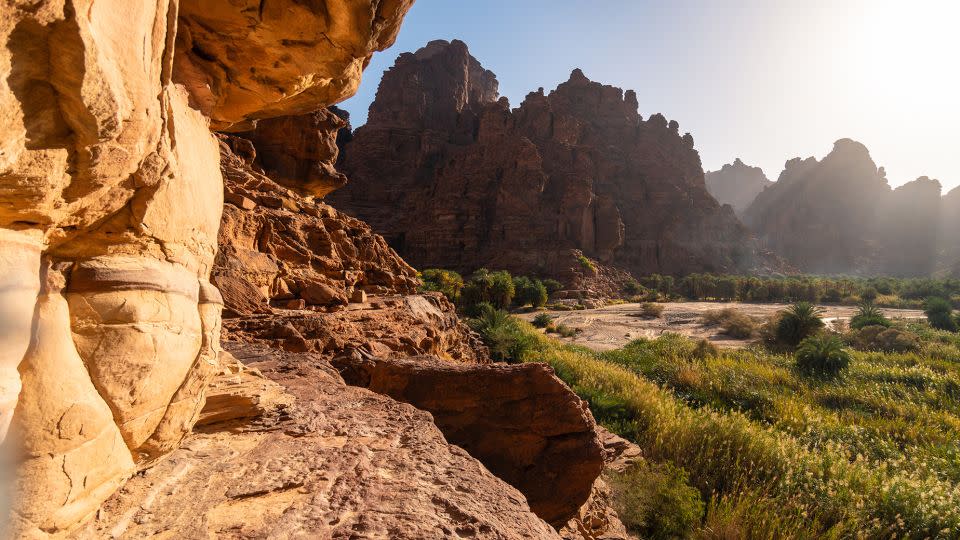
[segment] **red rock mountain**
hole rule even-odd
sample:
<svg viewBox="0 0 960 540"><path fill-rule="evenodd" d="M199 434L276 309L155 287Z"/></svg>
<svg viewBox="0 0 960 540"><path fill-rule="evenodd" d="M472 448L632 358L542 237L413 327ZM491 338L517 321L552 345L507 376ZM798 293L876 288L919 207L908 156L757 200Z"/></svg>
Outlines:
<svg viewBox="0 0 960 540"><path fill-rule="evenodd" d="M746 165L738 157L733 164L725 164L720 170L705 172L705 181L707 189L721 204L729 204L740 217L746 209L763 189L772 184L760 168Z"/></svg>
<svg viewBox="0 0 960 540"><path fill-rule="evenodd" d="M506 99L498 97L496 76L470 55L464 42L433 41L415 53L403 53L384 75L366 125L359 128L342 150L339 168L351 181L326 199L334 206L367 222L415 267L447 267L467 272L480 267L503 268L520 273L566 278L576 249L598 261L636 273L746 270L755 264L756 252L749 232L707 192L700 160L690 134L680 135L678 124L656 114L644 121L639 115L636 93L590 81L579 69L548 95L542 89L528 94L520 107L511 110Z"/></svg>
<svg viewBox="0 0 960 540"><path fill-rule="evenodd" d="M932 272L936 258L940 208L940 182L923 177L892 190L889 185L882 167L878 168L864 144L848 139L841 139L823 160L796 158L788 161L777 182L763 190L744 213L744 222L752 228L766 247L783 256L802 271L816 273L845 273L911 276L927 275Z"/></svg>

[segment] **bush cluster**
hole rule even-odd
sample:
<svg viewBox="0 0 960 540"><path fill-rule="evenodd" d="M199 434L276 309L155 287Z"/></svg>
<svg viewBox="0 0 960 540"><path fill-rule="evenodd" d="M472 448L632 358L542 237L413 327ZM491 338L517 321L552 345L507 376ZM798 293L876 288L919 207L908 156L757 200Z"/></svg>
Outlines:
<svg viewBox="0 0 960 540"><path fill-rule="evenodd" d="M710 310L704 313L701 318L701 322L708 326L720 326L724 334L737 339L748 339L754 337L758 330L758 323L752 318L738 309L732 308L726 308L718 310Z"/></svg>
<svg viewBox="0 0 960 540"><path fill-rule="evenodd" d="M840 278L812 276L765 277L733 275L693 274L678 278L656 274L639 278L639 284L664 296L697 300L741 301L746 302L856 302L861 301L893 307L919 307L924 299L935 296L957 300L960 293L960 279L904 278L864 278L846 277Z"/></svg>
<svg viewBox="0 0 960 540"><path fill-rule="evenodd" d="M958 328L957 320L954 318L951 304L946 299L939 297L932 297L927 299L924 306L924 312L930 325L935 329L956 332Z"/></svg>
<svg viewBox="0 0 960 540"><path fill-rule="evenodd" d="M627 530L643 538L658 539L688 538L698 528L706 508L699 491L689 484L688 474L684 470L669 463L649 463L644 461L636 464L622 472L612 474L610 478L614 495L615 509Z"/></svg>
<svg viewBox="0 0 960 540"><path fill-rule="evenodd" d="M640 315L645 318L657 318L661 316L665 308L662 304L655 303L651 302L645 302L640 305Z"/></svg>
<svg viewBox="0 0 960 540"><path fill-rule="evenodd" d="M441 292L457 305L461 311L469 316L475 316L479 313L477 306L485 302L499 309L507 309L512 306L516 307L531 306L535 308L544 306L550 294L562 288L562 284L554 280L541 280L526 276L513 276L507 271L492 271L485 269L479 269L466 280L455 271L443 269L426 269L419 274L422 282L421 290Z"/></svg>

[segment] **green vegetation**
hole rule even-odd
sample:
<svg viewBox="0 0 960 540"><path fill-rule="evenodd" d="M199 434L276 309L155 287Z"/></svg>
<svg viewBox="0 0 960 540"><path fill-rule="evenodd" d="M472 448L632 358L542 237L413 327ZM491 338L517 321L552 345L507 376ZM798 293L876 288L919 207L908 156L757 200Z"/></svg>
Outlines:
<svg viewBox="0 0 960 540"><path fill-rule="evenodd" d="M851 328L858 330L868 326L880 326L889 328L893 323L883 315L879 308L867 302L860 304L857 313L851 319L849 324Z"/></svg>
<svg viewBox="0 0 960 540"><path fill-rule="evenodd" d="M758 325L756 321L741 311L734 308L727 308L718 310L709 310L702 315L701 320L705 325L712 326L720 326L724 334L737 339L748 339L754 337L758 330Z"/></svg>
<svg viewBox="0 0 960 540"><path fill-rule="evenodd" d="M835 377L848 368L851 360L851 356L841 339L837 335L821 334L805 338L800 344L795 354L796 364L798 370L807 375Z"/></svg>
<svg viewBox="0 0 960 540"><path fill-rule="evenodd" d="M495 361L513 363L521 361L525 353L529 352L535 344L534 336L522 326L521 322L504 311L497 309L489 303L481 303L475 306L477 316L467 320L467 324L482 336L484 342L490 350L491 358Z"/></svg>
<svg viewBox="0 0 960 540"><path fill-rule="evenodd" d="M679 278L655 274L638 279L640 284L665 298L699 300L790 303L800 301L853 304L867 302L883 307L907 308L916 309L921 308L925 299L932 297L947 298L955 307L960 307L960 279L904 278L879 278L829 277L817 276L762 277L732 275L692 274Z"/></svg>
<svg viewBox="0 0 960 540"><path fill-rule="evenodd" d="M804 339L816 333L824 327L824 323L821 318L823 310L807 302L801 301L780 313L776 321L776 338L779 343L791 346L796 346Z"/></svg>
<svg viewBox="0 0 960 540"><path fill-rule="evenodd" d="M464 284L462 276L458 273L454 271L441 269L426 269L418 275L422 282L421 291L437 291L443 293L450 301L455 303L459 301Z"/></svg>
<svg viewBox="0 0 960 540"><path fill-rule="evenodd" d="M581 254L577 256L577 260L583 269L591 273L596 273L596 268L594 264L590 259L585 256Z"/></svg>
<svg viewBox="0 0 960 540"><path fill-rule="evenodd" d="M621 520L629 531L648 539L669 539L689 537L699 526L704 512L704 504L699 491L690 485L685 471L668 463L656 464L641 462L620 473L611 475L611 486L614 492L615 507Z"/></svg>
<svg viewBox="0 0 960 540"><path fill-rule="evenodd" d="M533 326L537 328L546 328L551 325L553 321L553 317L546 313L538 313L534 318L532 322Z"/></svg>
<svg viewBox="0 0 960 540"><path fill-rule="evenodd" d="M426 269L419 274L422 284L421 291L439 291L458 306L459 310L469 316L479 316L478 305L486 303L498 309L529 306L536 308L543 307L547 302L549 293L559 289L562 285L554 280L541 280L525 276L511 276L509 272L480 269L475 272L465 281L458 272L442 269Z"/></svg>
<svg viewBox="0 0 960 540"><path fill-rule="evenodd" d="M924 308L924 312L931 326L936 329L956 332L958 328L957 322L954 318L952 312L952 307L946 299L939 297L931 297L926 302Z"/></svg>
<svg viewBox="0 0 960 540"><path fill-rule="evenodd" d="M529 305L533 307L541 307L545 305L548 299L548 293L546 287L540 280L534 279L524 276L514 277L514 285L516 292L514 302L519 306L524 306Z"/></svg>
<svg viewBox="0 0 960 540"><path fill-rule="evenodd" d="M724 351L671 333L654 340L637 340L620 349L601 353L562 343L536 332L530 325L518 321L516 329L532 339L514 360L547 362L587 402L600 423L641 446L648 467L611 480L625 521L640 534L652 534L655 526L671 531L667 536L709 538L958 538L960 529L960 335L936 329L923 322L896 322L891 328L868 326L849 333L861 333L869 329L894 330L917 337L916 349L910 352L846 351L828 335L805 342L797 353L836 359L838 349L850 357L849 366L835 377L809 377L795 367L795 356L770 352L758 346ZM699 491L701 506L689 488Z"/></svg>

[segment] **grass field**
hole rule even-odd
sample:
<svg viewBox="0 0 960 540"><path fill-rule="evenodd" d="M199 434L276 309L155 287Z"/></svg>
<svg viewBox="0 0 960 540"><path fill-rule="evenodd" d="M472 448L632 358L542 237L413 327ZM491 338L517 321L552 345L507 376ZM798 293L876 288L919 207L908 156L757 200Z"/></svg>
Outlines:
<svg viewBox="0 0 960 540"><path fill-rule="evenodd" d="M522 361L546 361L589 404L599 423L637 443L650 463L674 467L683 481L700 493L699 517L685 529L671 535L704 538L960 538L960 336L933 330L923 323L911 323L910 330L921 337L921 351L908 353L852 352L852 366L838 378L822 379L798 374L791 354L775 354L759 347L721 351L681 336L668 334L654 340L638 340L616 350L599 353L543 336L527 323L517 322L530 346L522 350ZM621 514L642 513L644 509L621 508ZM656 512L672 512L670 504L657 506ZM689 503L675 511L690 513Z"/></svg>

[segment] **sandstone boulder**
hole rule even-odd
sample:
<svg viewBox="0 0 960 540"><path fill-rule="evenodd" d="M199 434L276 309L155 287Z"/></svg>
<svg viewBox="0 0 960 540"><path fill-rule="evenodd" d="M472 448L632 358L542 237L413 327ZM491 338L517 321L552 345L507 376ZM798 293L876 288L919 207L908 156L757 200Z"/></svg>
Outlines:
<svg viewBox="0 0 960 540"><path fill-rule="evenodd" d="M524 493L533 511L546 521L559 528L573 516L590 495L593 483L603 467L604 455L593 418L586 404L553 374L552 368L544 364L503 365L499 364L482 366L453 364L428 357L406 358L364 358L359 355L346 355L334 359L333 364L349 384L361 386L430 412L447 440L462 447L486 465L492 472Z"/></svg>
<svg viewBox="0 0 960 540"><path fill-rule="evenodd" d="M228 344L226 348L246 365L244 369L257 370L295 399L278 413L261 403L266 413L243 424L228 424L220 431L215 424L205 426L159 464L132 479L104 505L96 520L77 536L84 538L173 536L186 539L221 537L266 538L397 538L559 539L557 532L531 512L523 494L495 476L463 450L446 441L427 413L364 389L346 386L323 359L313 354L294 354L255 345Z"/></svg>

